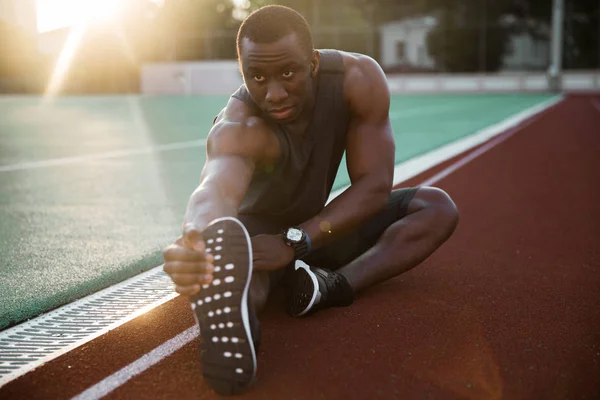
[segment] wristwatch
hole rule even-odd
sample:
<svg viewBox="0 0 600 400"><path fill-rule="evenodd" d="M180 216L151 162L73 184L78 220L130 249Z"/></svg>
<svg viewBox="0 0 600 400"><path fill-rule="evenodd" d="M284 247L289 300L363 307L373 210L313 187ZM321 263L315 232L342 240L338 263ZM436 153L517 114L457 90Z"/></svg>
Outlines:
<svg viewBox="0 0 600 400"><path fill-rule="evenodd" d="M295 253L295 258L300 259L304 258L309 253L310 249L310 240L307 234L302 229L295 227L291 227L284 230L283 234L284 240L286 244L294 249Z"/></svg>

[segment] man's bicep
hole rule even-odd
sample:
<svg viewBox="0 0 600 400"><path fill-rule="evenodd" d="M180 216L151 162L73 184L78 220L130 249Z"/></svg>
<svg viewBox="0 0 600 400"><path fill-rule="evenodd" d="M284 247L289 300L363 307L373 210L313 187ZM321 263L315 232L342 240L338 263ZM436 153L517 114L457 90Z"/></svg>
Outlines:
<svg viewBox="0 0 600 400"><path fill-rule="evenodd" d="M375 125L384 123L388 120L390 104L390 93L386 77L383 71L377 62L370 57L362 56L353 62L346 74L344 85L344 92L348 101L353 116L353 120L362 123Z"/></svg>
<svg viewBox="0 0 600 400"><path fill-rule="evenodd" d="M348 171L351 182L355 182L364 177L369 177L369 179L375 179L383 186L391 186L393 179L393 170L395 154L395 145L389 120L381 123L368 123L356 121L351 125L351 132L348 133L346 154Z"/></svg>
<svg viewBox="0 0 600 400"><path fill-rule="evenodd" d="M373 59L364 58L354 72L356 79L350 79L348 95L352 114L347 140L347 166L350 177L353 182L368 175L370 179L376 179L382 186L392 184L395 152L395 145L389 116L390 96L385 77L382 70Z"/></svg>

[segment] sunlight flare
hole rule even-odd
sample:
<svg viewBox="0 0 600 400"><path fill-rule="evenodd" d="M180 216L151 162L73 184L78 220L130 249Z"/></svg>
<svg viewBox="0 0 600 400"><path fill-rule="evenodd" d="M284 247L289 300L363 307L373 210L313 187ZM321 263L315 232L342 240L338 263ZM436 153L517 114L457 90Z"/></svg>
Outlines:
<svg viewBox="0 0 600 400"><path fill-rule="evenodd" d="M58 93L67 74L75 53L85 34L87 27L87 23L80 23L71 29L65 44L59 56L48 86L44 95L44 97L49 98L53 97Z"/></svg>
<svg viewBox="0 0 600 400"><path fill-rule="evenodd" d="M60 29L69 29L66 39L58 57L45 93L45 98L52 98L59 93L68 74L78 49L82 44L86 32L97 27L108 27L112 34L117 36L130 62L135 62L133 53L117 22L126 9L127 0L36 0L37 28L39 33L43 34ZM160 2L152 1L159 6Z"/></svg>
<svg viewBox="0 0 600 400"><path fill-rule="evenodd" d="M121 9L125 0L36 0L36 8L37 30L41 33L81 24L82 21L105 21L115 17Z"/></svg>

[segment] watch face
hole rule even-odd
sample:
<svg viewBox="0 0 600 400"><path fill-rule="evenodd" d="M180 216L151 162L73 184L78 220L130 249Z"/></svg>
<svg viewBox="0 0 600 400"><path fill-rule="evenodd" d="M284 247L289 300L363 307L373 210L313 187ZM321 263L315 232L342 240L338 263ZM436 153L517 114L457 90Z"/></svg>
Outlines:
<svg viewBox="0 0 600 400"><path fill-rule="evenodd" d="M302 238L302 231L298 229L294 228L289 228L286 234L287 239L294 242L299 242Z"/></svg>

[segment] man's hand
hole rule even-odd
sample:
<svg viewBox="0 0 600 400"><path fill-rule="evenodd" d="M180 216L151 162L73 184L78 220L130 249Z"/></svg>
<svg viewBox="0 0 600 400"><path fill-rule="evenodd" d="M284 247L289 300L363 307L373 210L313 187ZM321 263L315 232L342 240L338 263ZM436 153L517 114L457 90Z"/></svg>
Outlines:
<svg viewBox="0 0 600 400"><path fill-rule="evenodd" d="M267 235L263 234L252 237L251 240L253 252L253 265L256 270L274 270L282 268L289 264L294 258L295 254L293 249L285 243L281 235Z"/></svg>
<svg viewBox="0 0 600 400"><path fill-rule="evenodd" d="M199 229L191 224L186 224L182 237L178 239L175 243L165 249L163 255L165 261L163 269L171 278L176 285L175 289L179 294L191 296L199 292L202 284L207 284L212 281L214 268L212 255L204 251L206 247Z"/></svg>

